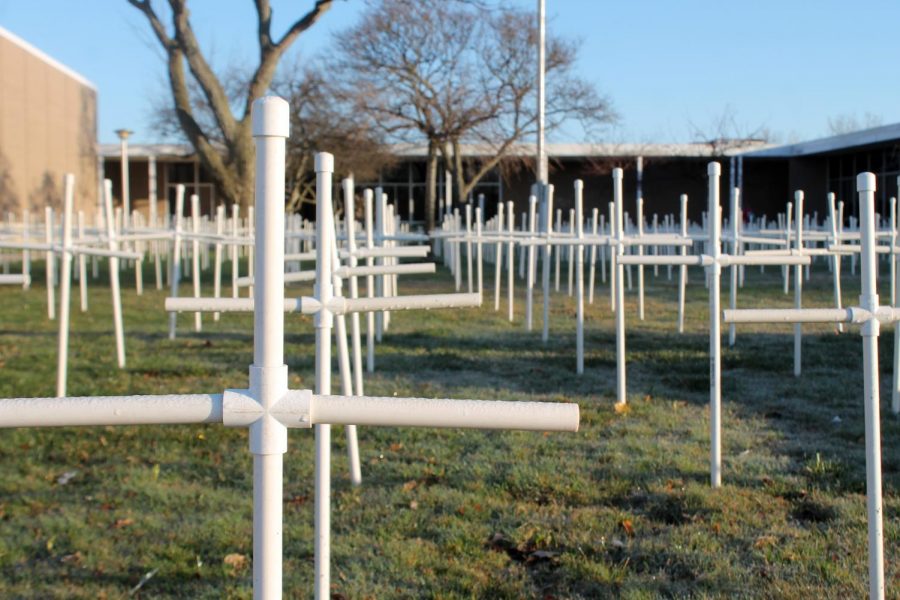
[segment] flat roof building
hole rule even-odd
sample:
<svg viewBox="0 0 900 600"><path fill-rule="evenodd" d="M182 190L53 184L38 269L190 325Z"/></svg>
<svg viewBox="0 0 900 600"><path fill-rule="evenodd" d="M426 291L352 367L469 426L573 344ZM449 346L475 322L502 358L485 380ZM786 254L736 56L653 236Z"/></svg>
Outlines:
<svg viewBox="0 0 900 600"><path fill-rule="evenodd" d="M744 153L745 163L751 166L750 173L776 168L780 169L783 203L792 198L793 190L804 190L806 203L810 211L817 210L824 215L827 193L834 192L838 200L845 203L845 216L858 216L858 201L856 193L856 175L866 171L875 173L877 178L876 211L885 216L889 215L889 198L898 196L897 178L900 174L900 123L897 123L799 143L767 147Z"/></svg>

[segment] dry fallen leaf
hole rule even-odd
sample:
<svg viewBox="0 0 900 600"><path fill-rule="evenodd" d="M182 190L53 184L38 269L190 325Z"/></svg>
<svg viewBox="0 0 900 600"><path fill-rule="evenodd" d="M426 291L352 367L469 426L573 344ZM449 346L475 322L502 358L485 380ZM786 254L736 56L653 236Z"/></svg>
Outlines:
<svg viewBox="0 0 900 600"><path fill-rule="evenodd" d="M235 571L241 570L247 566L248 560L247 556L239 553L230 553L223 558L223 563L231 567Z"/></svg>
<svg viewBox="0 0 900 600"><path fill-rule="evenodd" d="M778 541L776 537L771 535L765 535L758 537L754 543L754 548L761 549L768 547L775 546Z"/></svg>
<svg viewBox="0 0 900 600"><path fill-rule="evenodd" d="M115 529L120 529L134 524L134 519L125 517L127 518L122 518L118 519L113 523L112 527Z"/></svg>
<svg viewBox="0 0 900 600"><path fill-rule="evenodd" d="M416 480L410 480L406 482L405 482L402 487L404 491L410 491L417 487L418 483Z"/></svg>
<svg viewBox="0 0 900 600"><path fill-rule="evenodd" d="M635 534L634 529L632 522L628 519L623 519L620 524L622 528L629 537L634 537Z"/></svg>
<svg viewBox="0 0 900 600"><path fill-rule="evenodd" d="M618 402L614 404L614 409L617 414L628 414L630 411L630 406L625 402Z"/></svg>

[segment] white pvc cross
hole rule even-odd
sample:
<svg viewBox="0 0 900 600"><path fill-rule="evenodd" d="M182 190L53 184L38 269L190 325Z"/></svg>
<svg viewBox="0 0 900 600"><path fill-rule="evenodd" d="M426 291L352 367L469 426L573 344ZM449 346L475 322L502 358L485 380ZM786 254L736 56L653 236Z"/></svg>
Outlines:
<svg viewBox="0 0 900 600"><path fill-rule="evenodd" d="M876 175L862 172L857 178L861 223L861 289L859 306L840 309L752 309L725 311L724 318L726 323L859 323L863 344L864 398L866 455L869 569L870 599L883 600L885 591L883 553L879 373L878 366L878 337L881 323L900 322L900 311L888 306L880 306L877 291L877 272L874 194L876 187Z"/></svg>
<svg viewBox="0 0 900 600"><path fill-rule="evenodd" d="M212 394L43 398L19 398L0 401L0 427L22 427L218 423L234 427L247 427L253 460L253 586L255 599L279 599L282 594L282 563L283 455L287 450L287 429L317 426L317 446L327 459L329 424L487 428L574 431L578 428L578 408L576 404L508 402L381 397L335 396L330 394L330 329L335 313L353 311L354 305L347 299L333 297L329 271L331 256L321 251L317 262L316 361L316 391L288 389L288 369L284 362L284 226L285 144L289 128L289 108L286 100L266 96L253 104L253 133L256 145L256 217L260 234L256 239L256 284L254 290L254 363L250 366L249 388ZM316 598L325 599L329 594L329 568L317 552L328 547L327 504L316 505ZM330 201L330 154L319 158L318 186ZM327 469L316 468L316 487L329 492ZM316 222L320 240L327 240L328 213ZM400 299L375 299L382 307Z"/></svg>
<svg viewBox="0 0 900 600"><path fill-rule="evenodd" d="M709 280L709 302L710 410L710 477L712 487L720 487L722 465L721 442L721 320L720 307L721 271L724 265L785 265L808 264L810 260L809 256L753 255L729 255L721 253L721 209L719 199L719 179L721 175L721 166L717 161L708 164L708 232L706 253L698 256L623 256L620 248L616 253L616 269L618 273L616 326L617 340L617 402L626 402L624 318L623 284L621 285L622 267L626 264L694 265L705 266ZM618 177L614 170L614 182L618 188L617 195L621 197L621 170Z"/></svg>

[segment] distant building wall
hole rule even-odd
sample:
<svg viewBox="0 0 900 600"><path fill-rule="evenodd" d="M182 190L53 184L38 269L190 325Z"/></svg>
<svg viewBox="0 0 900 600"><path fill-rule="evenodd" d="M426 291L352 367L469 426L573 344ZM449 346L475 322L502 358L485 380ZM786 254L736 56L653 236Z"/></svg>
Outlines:
<svg viewBox="0 0 900 600"><path fill-rule="evenodd" d="M584 183L584 217L590 218L594 207L608 220L608 205L613 199L612 169L618 167L623 169L623 209L635 223L637 212L637 170L635 157L573 158L552 160L549 178L554 187L554 209L563 210L563 220L568 222L568 211L574 207L574 181L580 178ZM679 156L675 157L643 157L642 191L645 221L650 224L655 213L661 218L672 214L677 220L680 216L680 195L688 194L688 213L691 220L698 222L708 207L708 182L707 167L712 158ZM516 203L517 212L524 211L533 178L530 173L523 172L509 182L505 196ZM722 176L720 180L720 199L724 217L730 217L728 157L716 158L722 166ZM769 204L759 200L757 212L770 209ZM759 176L767 178L771 176L767 169L756 169ZM746 191L748 179L745 173L744 183Z"/></svg>
<svg viewBox="0 0 900 600"><path fill-rule="evenodd" d="M19 212L26 208L38 212L48 205L58 208L62 205L62 180L65 173L73 173L76 178L75 207L91 210L96 206L98 193L96 141L97 127L97 94L95 88L86 80L0 27L0 210Z"/></svg>
<svg viewBox="0 0 900 600"><path fill-rule="evenodd" d="M185 196L183 210L184 215L189 215L191 210L190 196L196 193L199 197L201 213L207 215L215 214L217 204L222 203L224 197L217 189L206 169L200 165L196 155L184 153L180 155L154 154L152 159L155 163L157 212L160 217L167 212L171 215L175 212L176 185L181 184L185 185ZM148 146L139 146L129 148L129 199L131 210L139 212L146 218L150 216L150 157L147 153ZM104 179L111 180L113 205L120 208L123 204L121 165L121 158L118 144L106 144L101 146Z"/></svg>

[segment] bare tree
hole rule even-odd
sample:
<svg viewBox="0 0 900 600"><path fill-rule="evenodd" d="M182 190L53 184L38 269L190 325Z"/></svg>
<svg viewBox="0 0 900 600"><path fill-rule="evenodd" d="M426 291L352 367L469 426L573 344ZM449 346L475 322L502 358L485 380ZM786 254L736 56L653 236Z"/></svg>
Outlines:
<svg viewBox="0 0 900 600"><path fill-rule="evenodd" d="M145 16L166 57L167 73L175 116L182 132L191 144L218 187L229 201L247 207L251 202L254 185L253 150L250 119L252 103L266 92L272 82L279 61L298 36L315 24L332 5L333 0L317 0L307 13L292 23L283 35L276 39L271 31L272 9L268 0L254 0L256 15L256 34L259 50L258 64L244 81L224 81L214 71L200 47L192 26L186 0L167 0L172 26L167 28L151 0L126 0ZM198 97L206 110L198 111Z"/></svg>
<svg viewBox="0 0 900 600"><path fill-rule="evenodd" d="M710 146L712 156L724 156L727 151L745 146L750 142L766 143L773 138L773 134L765 124L759 124L754 126L739 122L736 110L730 105L726 105L721 113L712 116L706 126L700 126L692 121L688 122L691 138L696 142L706 144Z"/></svg>
<svg viewBox="0 0 900 600"><path fill-rule="evenodd" d="M359 23L340 36L354 43L340 45L336 59L329 66L342 96L352 102L359 114L367 115L392 141L422 143L426 145L426 227L434 227L437 173L440 157L454 174L456 197L463 202L480 180L512 155L517 144L536 131L536 78L537 44L536 18L533 13L505 7L486 12L481 4L457 1L383 0L370 6ZM609 121L613 115L608 103L591 86L573 76L576 46L551 39L548 45L548 128L552 129L568 119L579 119L587 126ZM468 156L465 147L477 148L474 157Z"/></svg>
<svg viewBox="0 0 900 600"><path fill-rule="evenodd" d="M476 97L481 119L473 120L470 127L451 132L450 143L442 147L444 158L451 168L459 201L464 201L482 178L505 163L501 172L516 168L508 163L530 164L533 157L525 158L516 148L523 140L537 133L536 87L538 34L535 15L527 11L506 8L491 14L488 24L490 35L479 48L478 62L485 73L480 79ZM586 134L594 134L599 126L613 121L616 117L608 100L600 95L592 85L573 74L579 48L575 42L551 38L547 41L546 66L548 88L545 107L545 126L549 133L568 122L577 122Z"/></svg>
<svg viewBox="0 0 900 600"><path fill-rule="evenodd" d="M828 117L827 122L828 133L831 135L840 135L876 127L883 125L883 118L879 115L866 111L861 118L853 114L842 114L832 117Z"/></svg>

